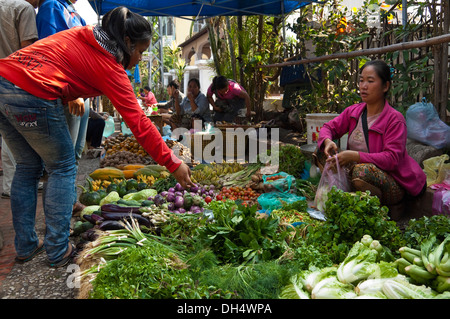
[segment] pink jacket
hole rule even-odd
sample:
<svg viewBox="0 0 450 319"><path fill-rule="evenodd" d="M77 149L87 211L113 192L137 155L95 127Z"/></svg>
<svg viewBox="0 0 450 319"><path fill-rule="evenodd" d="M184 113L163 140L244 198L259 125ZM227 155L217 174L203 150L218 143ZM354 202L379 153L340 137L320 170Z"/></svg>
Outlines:
<svg viewBox="0 0 450 319"><path fill-rule="evenodd" d="M386 100L385 106L378 118L369 130L368 134L369 138L369 153L360 152L360 163L372 163L382 170L389 174L404 188L413 196L417 196L423 188L426 182L426 176L419 164L411 157L407 153L406 147L407 133L406 121L403 115L389 105ZM349 136L355 128L360 117L367 103L360 103L348 107L337 117L325 124L320 131L318 143L319 147L323 148L323 142L327 137L333 140L338 139L348 132Z"/></svg>

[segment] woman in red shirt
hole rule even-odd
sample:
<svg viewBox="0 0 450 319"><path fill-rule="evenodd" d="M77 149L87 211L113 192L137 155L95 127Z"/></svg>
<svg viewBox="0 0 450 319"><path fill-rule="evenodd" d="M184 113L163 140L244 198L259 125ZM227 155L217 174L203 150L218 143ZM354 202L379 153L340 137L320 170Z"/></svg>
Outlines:
<svg viewBox="0 0 450 319"><path fill-rule="evenodd" d="M192 184L189 167L174 155L171 149L167 146L156 128L141 109L125 70L130 69L139 62L143 53L149 46L152 34L151 26L145 18L123 7L117 7L103 16L101 26L76 27L54 34L12 54L0 61L0 132L10 147L17 164L11 191L11 207L15 232L16 261L26 262L45 249L50 266L56 267L65 266L70 260L75 247L69 243L70 222L72 214L72 205L77 195L74 188L77 172L72 142L64 115L63 105L70 101L103 95L108 97L129 127L137 140L157 163L165 166L184 187ZM39 240L34 228L37 200L37 188L44 166L49 176L43 200L46 228L45 240ZM78 115L84 114L84 103L71 105L71 114Z"/></svg>

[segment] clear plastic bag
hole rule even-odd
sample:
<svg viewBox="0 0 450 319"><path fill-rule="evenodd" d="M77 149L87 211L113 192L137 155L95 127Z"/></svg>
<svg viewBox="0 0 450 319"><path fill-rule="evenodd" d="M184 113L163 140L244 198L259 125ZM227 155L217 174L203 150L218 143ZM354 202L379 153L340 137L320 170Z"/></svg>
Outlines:
<svg viewBox="0 0 450 319"><path fill-rule="evenodd" d="M332 188L333 186L346 192L350 192L350 184L347 178L345 170L339 164L338 159L336 154L335 157L335 161L336 165L326 161L319 183L314 201L314 205L319 211L324 212L326 207L326 202L328 198L328 193Z"/></svg>
<svg viewBox="0 0 450 319"><path fill-rule="evenodd" d="M441 120L433 104L429 103L428 104L425 99L422 102L416 103L409 107L406 113L406 121L408 133L408 138L415 140L424 144L432 146L438 149L441 149L450 146L450 126Z"/></svg>
<svg viewBox="0 0 450 319"><path fill-rule="evenodd" d="M113 134L115 131L115 125L114 120L112 116L109 116L105 121L105 128L104 126L103 136L106 138Z"/></svg>
<svg viewBox="0 0 450 319"><path fill-rule="evenodd" d="M278 191L285 192L289 192L294 185L295 187L295 177L291 175L284 172L280 172L275 174L269 175L263 175L263 184L265 192Z"/></svg>

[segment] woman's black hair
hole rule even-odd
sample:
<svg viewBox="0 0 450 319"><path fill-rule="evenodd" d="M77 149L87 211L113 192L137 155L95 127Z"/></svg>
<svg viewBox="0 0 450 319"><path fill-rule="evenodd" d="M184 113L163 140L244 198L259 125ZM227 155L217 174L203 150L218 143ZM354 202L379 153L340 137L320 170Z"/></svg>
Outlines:
<svg viewBox="0 0 450 319"><path fill-rule="evenodd" d="M117 62L122 64L126 68L130 62L131 52L136 44L142 42L149 41L152 36L152 29L150 23L142 16L129 10L128 8L121 6L113 9L106 13L102 19L101 28L110 36L109 44L116 48L117 48ZM124 38L128 37L131 43L131 48L128 47Z"/></svg>
<svg viewBox="0 0 450 319"><path fill-rule="evenodd" d="M198 79L196 78L191 78L188 82L188 86L191 82L195 82L200 89L200 83Z"/></svg>
<svg viewBox="0 0 450 319"><path fill-rule="evenodd" d="M144 86L144 89L148 91L152 91L151 90L149 86Z"/></svg>
<svg viewBox="0 0 450 319"><path fill-rule="evenodd" d="M173 80L168 83L168 87L172 87L176 89L179 89L180 85L179 81L175 79L176 80Z"/></svg>
<svg viewBox="0 0 450 319"><path fill-rule="evenodd" d="M380 60L373 60L367 62L361 67L360 72L362 72L366 67L371 66L373 67L376 73L381 80L384 86L388 81L391 85L392 84L391 75L391 69L384 61ZM389 90L385 92L385 96L387 95ZM390 90L390 85L389 88Z"/></svg>
<svg viewBox="0 0 450 319"><path fill-rule="evenodd" d="M211 86L212 91L220 90L228 87L229 83L228 79L224 76L215 76L212 81L212 88Z"/></svg>

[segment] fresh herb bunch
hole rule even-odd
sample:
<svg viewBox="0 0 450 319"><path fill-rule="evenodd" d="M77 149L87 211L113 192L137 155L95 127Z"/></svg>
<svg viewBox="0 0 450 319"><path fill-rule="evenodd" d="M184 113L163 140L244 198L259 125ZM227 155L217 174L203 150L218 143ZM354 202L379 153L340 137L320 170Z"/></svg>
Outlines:
<svg viewBox="0 0 450 319"><path fill-rule="evenodd" d="M321 247L322 251L330 254L333 261L337 263L343 260L354 243L367 234L378 239L381 244L390 251L397 252L399 247L403 246L405 243L403 236L395 221L391 221L388 216L388 209L384 206L380 207L379 199L364 192L348 193L333 187L328 194L325 213L327 220L321 226L310 228L306 237L308 243Z"/></svg>
<svg viewBox="0 0 450 319"><path fill-rule="evenodd" d="M206 269L202 272L198 280L201 285L206 286L221 287L227 291L235 291L240 298L247 299L277 299L282 287L287 284L289 279L296 271L288 265L279 263L275 260L271 260L247 265L235 265L227 264Z"/></svg>
<svg viewBox="0 0 450 319"><path fill-rule="evenodd" d="M418 219L411 219L408 224L404 231L404 237L406 241L411 248L419 249L423 241L427 239L430 235L434 234L439 241L442 241L450 232L450 217L445 215L434 215L432 216L424 216Z"/></svg>
<svg viewBox="0 0 450 319"><path fill-rule="evenodd" d="M305 167L305 162L307 159L299 147L294 145L289 144L280 146L278 152L272 155L271 150L268 150L269 155L278 156L279 172L284 172L293 176L296 178L300 178L302 174Z"/></svg>
<svg viewBox="0 0 450 319"><path fill-rule="evenodd" d="M173 175L168 176L170 177L159 179L153 183L152 188L156 190L159 193L163 191L167 191L169 188L174 187L177 183L177 181Z"/></svg>
<svg viewBox="0 0 450 319"><path fill-rule="evenodd" d="M279 219L268 215L264 217L257 217L257 204L250 207L239 205L230 200L223 202L218 201L213 205L208 206L212 209L214 216L214 221L206 225L198 230L198 238L202 244L210 248L218 257L222 263L240 264L260 262L276 258L282 255L286 247L286 239L290 236L289 230L279 227Z"/></svg>
<svg viewBox="0 0 450 319"><path fill-rule="evenodd" d="M145 245L142 247L129 248L116 259L110 262L98 273L93 282L93 288L90 297L96 299L215 299L225 299L234 298L235 294L216 287L200 285L191 278L184 262L176 255L161 245Z"/></svg>

